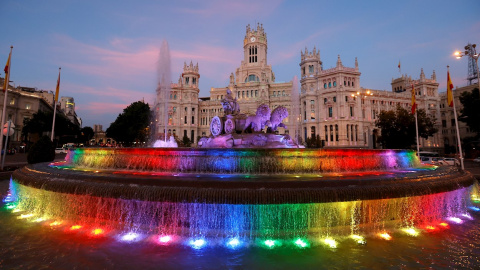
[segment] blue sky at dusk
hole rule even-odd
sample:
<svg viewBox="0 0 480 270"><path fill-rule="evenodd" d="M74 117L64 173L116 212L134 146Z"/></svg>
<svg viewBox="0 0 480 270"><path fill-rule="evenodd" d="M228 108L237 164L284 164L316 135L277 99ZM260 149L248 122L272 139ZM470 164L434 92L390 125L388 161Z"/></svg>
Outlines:
<svg viewBox="0 0 480 270"><path fill-rule="evenodd" d="M307 47L310 52L314 46L319 49L324 68L334 67L339 54L345 66L353 67L357 56L361 74L360 87L390 91L391 79L400 75L397 65L401 60L401 71L415 79L419 78L421 67L429 79L435 69L442 93L446 88L446 66L450 65L452 79L455 86L467 85L467 58L456 60L452 55L455 50L463 48L468 42L480 44L480 0L440 1L262 1L114 1L26 0L22 1L2 0L0 4L0 53L1 77L4 77L3 68L7 60L10 45L14 45L10 78L15 84L47 90L55 90L58 67L62 67L60 96L74 96L77 114L83 119L83 126L103 125L105 130L121 111L134 101L143 100L153 103L157 77L156 65L162 40L168 40L172 59L172 82L177 82L185 62L198 62L201 76L199 83L201 97L209 96L210 87L224 87L228 85L229 75L239 66L243 56L243 40L247 24L262 23L268 38L268 64L272 65L277 81L290 81L295 75L299 76L300 51Z"/></svg>

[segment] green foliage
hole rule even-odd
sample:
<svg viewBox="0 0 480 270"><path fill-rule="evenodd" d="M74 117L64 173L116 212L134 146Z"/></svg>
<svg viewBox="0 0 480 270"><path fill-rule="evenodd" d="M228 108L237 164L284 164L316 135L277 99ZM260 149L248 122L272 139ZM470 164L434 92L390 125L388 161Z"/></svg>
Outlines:
<svg viewBox="0 0 480 270"><path fill-rule="evenodd" d="M191 141L188 137L188 136L185 135L182 139L181 144L181 146L186 147L190 147L192 143Z"/></svg>
<svg viewBox="0 0 480 270"><path fill-rule="evenodd" d="M305 141L305 147L308 148L323 148L322 139L321 141L320 135L315 136L317 137L308 137Z"/></svg>
<svg viewBox="0 0 480 270"><path fill-rule="evenodd" d="M480 93L478 88L474 88L471 92L463 92L460 97L460 101L464 107L461 111L461 115L459 118L460 121L465 122L472 132L477 133L478 138L480 135Z"/></svg>
<svg viewBox="0 0 480 270"><path fill-rule="evenodd" d="M48 136L42 136L30 149L27 155L27 160L29 164L32 164L42 162L50 162L54 160L55 156L55 147L52 142Z"/></svg>
<svg viewBox="0 0 480 270"><path fill-rule="evenodd" d="M123 110L123 113L119 114L115 121L107 128L106 133L107 137L113 138L116 141L121 143L126 146L130 146L134 142L143 142L146 140L150 115L150 109L149 105L141 101L138 101L131 104Z"/></svg>
<svg viewBox="0 0 480 270"><path fill-rule="evenodd" d="M376 122L376 126L381 129L381 135L377 140L382 144L383 148L394 149L406 149L415 148L416 142L416 137L415 116L409 111L398 105L395 111L381 111ZM419 109L417 112L419 136L426 139L429 137L434 135L438 130L435 126L435 118L426 114L425 110Z"/></svg>
<svg viewBox="0 0 480 270"><path fill-rule="evenodd" d="M31 119L25 119L23 124L22 133L22 137L27 138L29 134L35 134L39 137L45 132L51 132L52 125L53 119L53 112L47 112L39 111L35 113ZM54 135L61 138L60 142L62 142L62 138L65 138L64 144L72 137L74 138L79 134L80 130L78 126L74 124L67 118L61 113L57 113L55 121L55 131Z"/></svg>

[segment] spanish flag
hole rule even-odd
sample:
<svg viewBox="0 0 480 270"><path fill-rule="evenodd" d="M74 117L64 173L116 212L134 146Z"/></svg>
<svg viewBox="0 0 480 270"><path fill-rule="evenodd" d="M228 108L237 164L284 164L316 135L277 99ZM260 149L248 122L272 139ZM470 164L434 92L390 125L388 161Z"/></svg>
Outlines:
<svg viewBox="0 0 480 270"><path fill-rule="evenodd" d="M60 85L60 72L61 68L59 68L59 73L57 81L56 91L55 96L55 104L58 100Z"/></svg>
<svg viewBox="0 0 480 270"><path fill-rule="evenodd" d="M399 59L398 67L400 70L401 66L400 60Z"/></svg>
<svg viewBox="0 0 480 270"><path fill-rule="evenodd" d="M453 95L453 84L450 77L449 70L447 70L447 103L449 107L453 107L454 104L452 103L454 102Z"/></svg>
<svg viewBox="0 0 480 270"><path fill-rule="evenodd" d="M415 114L417 105L416 103L415 90L414 85L412 82L411 98L411 104L412 110L412 114Z"/></svg>
<svg viewBox="0 0 480 270"><path fill-rule="evenodd" d="M9 80L10 69L11 55L11 50L6 64L6 65L4 69L5 75L3 89L4 93L5 92L8 86Z"/></svg>

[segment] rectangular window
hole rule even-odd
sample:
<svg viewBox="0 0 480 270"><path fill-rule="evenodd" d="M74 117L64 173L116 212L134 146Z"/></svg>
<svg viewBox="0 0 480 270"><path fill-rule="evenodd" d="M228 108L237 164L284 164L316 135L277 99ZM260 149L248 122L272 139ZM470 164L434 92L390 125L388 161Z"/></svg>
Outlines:
<svg viewBox="0 0 480 270"><path fill-rule="evenodd" d="M454 127L455 127L455 119L451 119L451 126Z"/></svg>
<svg viewBox="0 0 480 270"><path fill-rule="evenodd" d="M30 103L26 103L25 109L30 110L31 108L31 104Z"/></svg>
<svg viewBox="0 0 480 270"><path fill-rule="evenodd" d="M314 120L315 118L315 110L311 110L311 119Z"/></svg>
<svg viewBox="0 0 480 270"><path fill-rule="evenodd" d="M333 117L333 108L332 107L328 107L328 117Z"/></svg>
<svg viewBox="0 0 480 270"><path fill-rule="evenodd" d="M186 77L185 80L185 84L188 85L189 83L189 77Z"/></svg>
<svg viewBox="0 0 480 270"><path fill-rule="evenodd" d="M354 110L353 106L350 106L350 116L353 117L354 115Z"/></svg>
<svg viewBox="0 0 480 270"><path fill-rule="evenodd" d="M309 73L312 74L314 73L314 66L313 65L309 65Z"/></svg>
<svg viewBox="0 0 480 270"><path fill-rule="evenodd" d="M445 128L446 128L446 120L442 120L442 127Z"/></svg>
<svg viewBox="0 0 480 270"><path fill-rule="evenodd" d="M15 98L11 98L10 103L10 105L15 105Z"/></svg>

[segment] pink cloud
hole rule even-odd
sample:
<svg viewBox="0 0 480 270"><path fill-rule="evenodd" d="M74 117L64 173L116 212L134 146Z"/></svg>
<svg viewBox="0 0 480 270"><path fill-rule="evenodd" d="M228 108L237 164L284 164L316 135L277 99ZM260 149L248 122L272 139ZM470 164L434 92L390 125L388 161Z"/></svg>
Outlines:
<svg viewBox="0 0 480 270"><path fill-rule="evenodd" d="M125 103L125 104L116 103L104 102L92 102L88 103L79 105L76 105L76 110L82 114L84 114L95 115L100 116L104 114L118 114L122 113L125 108L130 104Z"/></svg>

